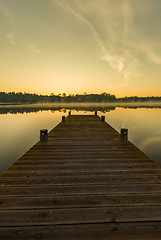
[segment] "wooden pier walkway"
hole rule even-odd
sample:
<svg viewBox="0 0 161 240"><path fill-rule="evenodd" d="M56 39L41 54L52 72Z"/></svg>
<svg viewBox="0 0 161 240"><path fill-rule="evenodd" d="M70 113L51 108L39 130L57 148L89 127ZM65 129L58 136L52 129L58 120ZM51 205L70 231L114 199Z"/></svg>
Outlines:
<svg viewBox="0 0 161 240"><path fill-rule="evenodd" d="M48 141L39 142L6 171L0 177L0 239L27 239L82 240L161 240L161 168L131 143L126 140L122 140L119 133L97 116L87 115L73 115L68 117L49 133Z"/></svg>

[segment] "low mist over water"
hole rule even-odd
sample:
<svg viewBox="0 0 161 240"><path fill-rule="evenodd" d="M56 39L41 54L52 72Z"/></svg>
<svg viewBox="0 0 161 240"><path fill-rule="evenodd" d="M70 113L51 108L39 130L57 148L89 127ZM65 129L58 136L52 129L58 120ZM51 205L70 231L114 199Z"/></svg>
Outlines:
<svg viewBox="0 0 161 240"><path fill-rule="evenodd" d="M88 112L98 111L103 112L103 113L115 110L117 108L123 108L128 109L126 108L133 109L143 108L150 109L161 109L161 102L132 102L128 103L46 103L26 104L0 104L0 114L4 114L13 113L13 114L20 113L28 113L49 110L53 112L56 111L64 112L65 113L70 110L81 111L90 111Z"/></svg>
<svg viewBox="0 0 161 240"><path fill-rule="evenodd" d="M149 104L139 103L128 103L123 105L119 104L90 104L82 103L84 104L74 103L66 104L40 104L18 105L0 105L0 130L1 134L0 153L0 174L10 166L28 150L39 140L39 135L40 129L47 128L49 131L53 128L60 122L63 115L67 117L69 109L72 114L93 114L97 110L99 116L105 115L106 121L118 131L123 127L129 128L129 140L133 143L155 161L161 165L161 150L160 146L161 142L161 130L160 126L161 112L161 104L147 103Z"/></svg>

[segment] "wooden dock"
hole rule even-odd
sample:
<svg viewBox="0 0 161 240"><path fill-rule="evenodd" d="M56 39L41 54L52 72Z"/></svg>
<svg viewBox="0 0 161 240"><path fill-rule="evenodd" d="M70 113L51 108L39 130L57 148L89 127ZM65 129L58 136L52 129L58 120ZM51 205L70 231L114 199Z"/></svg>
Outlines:
<svg viewBox="0 0 161 240"><path fill-rule="evenodd" d="M29 240L33 239L76 240L161 240L161 168L131 143L126 140L122 140L119 133L97 116L87 115L69 116L49 133L48 141L39 142L34 146L14 164L0 176L0 239L25 239Z"/></svg>

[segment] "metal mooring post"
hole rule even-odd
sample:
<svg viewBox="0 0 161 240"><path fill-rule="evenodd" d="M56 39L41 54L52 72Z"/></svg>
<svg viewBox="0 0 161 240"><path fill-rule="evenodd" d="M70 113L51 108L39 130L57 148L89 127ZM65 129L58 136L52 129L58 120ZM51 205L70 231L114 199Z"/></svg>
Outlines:
<svg viewBox="0 0 161 240"><path fill-rule="evenodd" d="M69 117L71 115L71 111L69 111L68 113Z"/></svg>
<svg viewBox="0 0 161 240"><path fill-rule="evenodd" d="M105 121L105 116L101 116L101 121Z"/></svg>
<svg viewBox="0 0 161 240"><path fill-rule="evenodd" d="M65 116L62 116L62 121L65 121Z"/></svg>
<svg viewBox="0 0 161 240"><path fill-rule="evenodd" d="M121 131L121 139L124 140L128 140L128 129L124 128L122 128Z"/></svg>
<svg viewBox="0 0 161 240"><path fill-rule="evenodd" d="M97 116L97 111L95 111L95 115Z"/></svg>
<svg viewBox="0 0 161 240"><path fill-rule="evenodd" d="M47 129L43 129L41 130L40 131L40 141L47 141L48 139L48 130Z"/></svg>

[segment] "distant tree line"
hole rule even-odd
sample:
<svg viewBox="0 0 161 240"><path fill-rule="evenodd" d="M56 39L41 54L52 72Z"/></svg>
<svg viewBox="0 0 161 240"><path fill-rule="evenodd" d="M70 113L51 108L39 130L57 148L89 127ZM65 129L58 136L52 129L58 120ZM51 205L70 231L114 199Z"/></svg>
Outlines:
<svg viewBox="0 0 161 240"><path fill-rule="evenodd" d="M120 103L124 102L122 103L126 102L130 103L131 102L152 102L150 101L155 102L161 101L161 95L160 97L158 96L149 96L145 97L131 96L132 97L117 98L117 102L122 102Z"/></svg>
<svg viewBox="0 0 161 240"><path fill-rule="evenodd" d="M120 98L116 98L116 96L109 93L104 92L100 94L86 94L88 93L80 94L72 94L66 95L65 93L56 95L52 93L49 95L42 95L26 93L18 92L7 92L9 93L4 92L0 92L0 103L7 103L5 104L12 103L38 103L43 102L43 103L47 102L49 103L56 102L79 103L83 103L81 102L88 103L92 103L90 102L97 103L110 103L114 102L119 103L124 103L129 102L127 103L134 102L150 102L148 101L156 102L161 101L161 97L156 96L140 97L135 96L129 97Z"/></svg>

